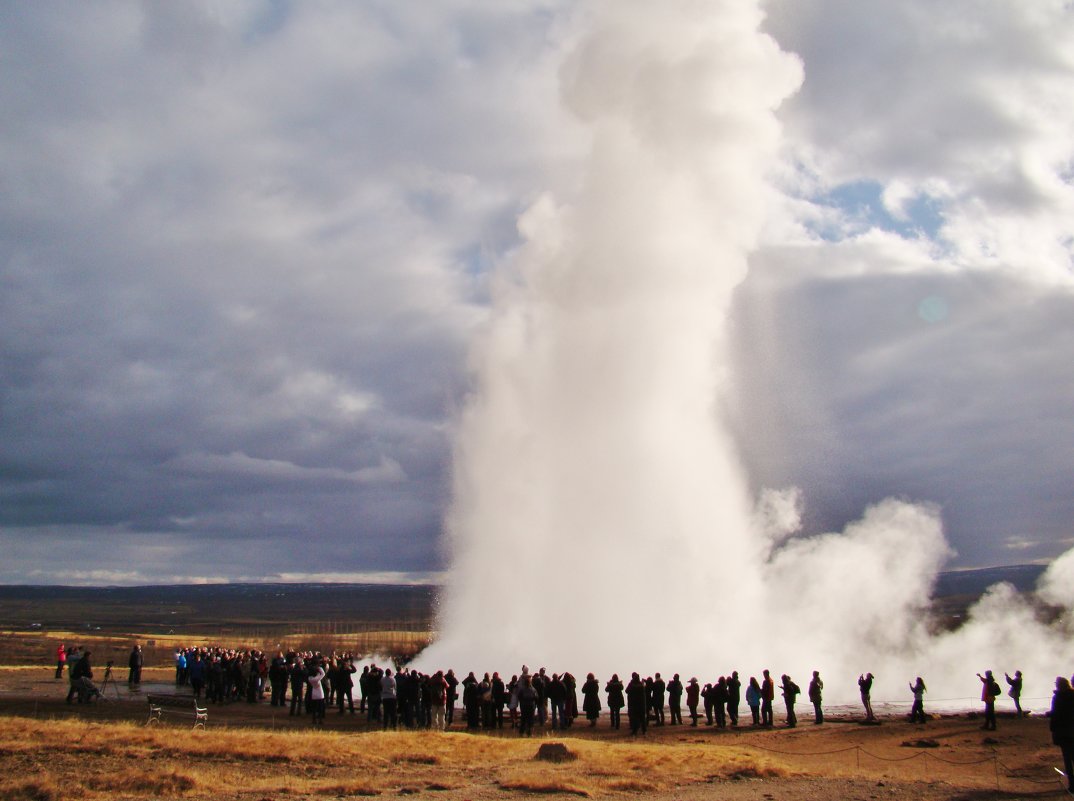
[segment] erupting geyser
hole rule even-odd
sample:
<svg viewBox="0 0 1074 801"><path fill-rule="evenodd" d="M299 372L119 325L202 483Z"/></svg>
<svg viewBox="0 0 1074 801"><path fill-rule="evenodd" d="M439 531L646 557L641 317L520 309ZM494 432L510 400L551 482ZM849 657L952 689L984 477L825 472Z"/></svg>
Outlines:
<svg viewBox="0 0 1074 801"><path fill-rule="evenodd" d="M523 662L578 674L660 670L713 678L734 668L748 676L766 667L795 675L803 686L813 668L823 671L831 700L852 697L859 671L877 673L876 696L904 697L904 681L924 674L935 697L970 695L976 669L1021 667L1039 694L1059 671L1074 669L1074 650L1003 589L986 598L977 622L939 639L928 634L924 610L933 579L948 555L938 510L895 500L879 504L843 533L795 540L797 499L793 490L752 499L732 440L721 420L721 399L727 388L727 318L734 288L743 279L774 191L765 178L777 162L780 129L774 112L803 80L799 62L758 29L763 18L756 3L597 3L577 46L561 67L562 98L592 136L586 170L575 187L556 188L535 202L518 221L525 243L496 284L491 322L474 352L476 389L460 421L455 457L454 502L447 523L454 565L441 603L440 638L421 659L424 665L515 672Z"/></svg>

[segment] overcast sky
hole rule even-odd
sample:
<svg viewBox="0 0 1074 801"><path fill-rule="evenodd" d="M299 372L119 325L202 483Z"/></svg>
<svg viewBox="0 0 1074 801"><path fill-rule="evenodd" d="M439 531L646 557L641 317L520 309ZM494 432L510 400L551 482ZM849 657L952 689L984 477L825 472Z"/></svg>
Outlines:
<svg viewBox="0 0 1074 801"><path fill-rule="evenodd" d="M439 541L450 490L452 428L471 386L466 355L488 314L491 278L517 247L516 219L546 190L568 190L585 160L588 132L559 99L558 71L591 10L569 0L439 0L433 3L249 1L9 3L0 8L0 541L0 583L148 583L190 580L431 580L447 565ZM779 0L767 3L764 29L802 62L803 86L778 110L785 143L770 178L779 193L733 310L734 392L724 406L754 489L800 487L807 534L838 529L889 496L939 503L957 568L1050 560L1074 544L1074 14L1063 1Z"/></svg>

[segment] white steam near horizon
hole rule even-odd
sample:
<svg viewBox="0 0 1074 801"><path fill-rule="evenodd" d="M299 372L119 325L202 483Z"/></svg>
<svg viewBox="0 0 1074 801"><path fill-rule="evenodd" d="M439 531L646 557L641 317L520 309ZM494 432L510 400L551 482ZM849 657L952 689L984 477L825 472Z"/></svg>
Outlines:
<svg viewBox="0 0 1074 801"><path fill-rule="evenodd" d="M876 699L907 700L906 682L921 674L933 699L975 698L978 670L1025 671L1027 698L1046 697L1055 675L1074 671L1069 615L1051 626L1039 621L1033 607L1005 584L992 588L955 633L931 635L928 602L937 574L951 554L938 508L897 498L873 504L841 532L798 538L801 495L795 488L766 490L755 501L721 407L729 388L728 312L778 195L769 178L779 167L781 137L776 111L802 84L802 64L761 30L762 14L757 4L678 2L656 6L598 2L561 73L563 101L591 135L590 157L577 185L547 192L518 221L524 243L495 286L491 321L472 355L477 387L459 423L455 457L454 504L447 521L453 562L441 607L440 639L421 658L422 666L514 672L524 663L580 673L676 672L709 681L736 668L744 676L788 672L802 685L820 669L831 702L854 700L858 673L876 673ZM1041 579L1041 599L1070 611L1074 606L1074 551L1057 560Z"/></svg>

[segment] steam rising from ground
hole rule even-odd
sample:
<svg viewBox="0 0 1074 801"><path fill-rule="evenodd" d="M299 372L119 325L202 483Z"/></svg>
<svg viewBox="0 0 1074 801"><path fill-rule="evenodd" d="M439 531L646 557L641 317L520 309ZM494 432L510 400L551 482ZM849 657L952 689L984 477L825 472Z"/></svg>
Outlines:
<svg viewBox="0 0 1074 801"><path fill-rule="evenodd" d="M760 31L761 13L743 2L683 3L600 3L561 72L563 100L591 133L591 153L578 186L539 198L519 220L525 243L496 288L492 322L473 355L478 387L460 421L449 532L454 565L441 607L441 638L422 658L428 666L515 672L523 662L607 677L612 671L679 672L709 681L735 668L748 677L767 667L805 683L814 668L823 672L831 701L853 699L859 672L877 673L876 697L903 700L906 681L924 675L932 698L967 698L977 691L975 671L1025 670L1028 696L1045 696L1055 674L1074 670L1074 651L1061 632L1045 627L1009 587L995 587L975 609L972 620L954 635L930 636L926 608L934 578L949 555L938 509L893 499L871 508L843 532L797 539L799 498L793 489L751 499L734 444L720 418L720 401L727 390L727 317L733 291L745 274L774 191L765 179L777 158L780 131L773 111L801 84L801 64ZM1047 601L1071 608L1074 558L1068 553L1043 579Z"/></svg>

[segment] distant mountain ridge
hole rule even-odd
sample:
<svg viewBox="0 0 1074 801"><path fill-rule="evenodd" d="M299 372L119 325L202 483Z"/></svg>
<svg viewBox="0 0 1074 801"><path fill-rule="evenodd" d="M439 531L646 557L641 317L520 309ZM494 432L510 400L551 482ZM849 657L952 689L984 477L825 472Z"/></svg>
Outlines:
<svg viewBox="0 0 1074 801"><path fill-rule="evenodd" d="M351 620L411 627L433 625L439 588L433 585L238 583L114 587L83 587L40 585L0 585L0 625L41 627L137 624L155 628L196 629L207 624L287 624L298 620L315 621ZM1032 591L1047 565L1015 565L943 572L937 577L934 600L952 599L962 609L995 583L1008 582L1021 592Z"/></svg>
<svg viewBox="0 0 1074 801"><path fill-rule="evenodd" d="M1020 592L1029 592L1034 590L1037 582L1048 566L1039 564L1025 564L943 572L938 575L933 597L940 598L956 596L980 596L989 587L997 583L1006 582L1011 584Z"/></svg>

